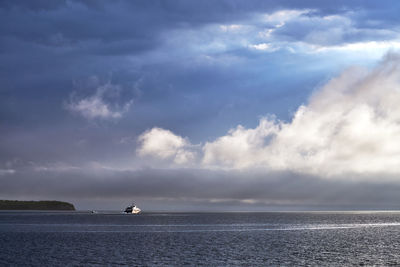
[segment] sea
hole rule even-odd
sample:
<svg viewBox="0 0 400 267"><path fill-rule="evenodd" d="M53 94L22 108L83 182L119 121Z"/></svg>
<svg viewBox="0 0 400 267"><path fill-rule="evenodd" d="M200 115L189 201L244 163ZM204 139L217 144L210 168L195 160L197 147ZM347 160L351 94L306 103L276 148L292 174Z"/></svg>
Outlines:
<svg viewBox="0 0 400 267"><path fill-rule="evenodd" d="M117 212L101 212L94 214L87 212L62 212L2 211L0 215L0 266L355 266L377 266L400 265L400 212L236 212L214 213L171 213L167 212L147 213L136 215L121 214Z"/></svg>

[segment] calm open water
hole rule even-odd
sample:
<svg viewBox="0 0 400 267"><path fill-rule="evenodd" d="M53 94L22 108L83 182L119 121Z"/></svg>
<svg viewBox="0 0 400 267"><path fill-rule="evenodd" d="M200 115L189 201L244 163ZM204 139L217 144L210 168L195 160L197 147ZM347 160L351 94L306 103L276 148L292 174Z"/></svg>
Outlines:
<svg viewBox="0 0 400 267"><path fill-rule="evenodd" d="M252 266L281 265L290 266L308 265L312 266L339 265L400 265L400 212L338 212L238 213L145 213L138 215L112 214L91 214L80 212L0 212L0 266L120 266L180 266L184 265L207 266Z"/></svg>

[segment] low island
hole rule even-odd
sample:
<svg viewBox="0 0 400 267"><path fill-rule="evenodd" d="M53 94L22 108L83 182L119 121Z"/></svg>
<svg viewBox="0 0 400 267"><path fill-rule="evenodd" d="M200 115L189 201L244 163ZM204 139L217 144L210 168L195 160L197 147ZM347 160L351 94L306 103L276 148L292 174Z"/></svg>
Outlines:
<svg viewBox="0 0 400 267"><path fill-rule="evenodd" d="M8 200L0 200L0 210L75 210L75 208L73 204L67 202L57 201L28 201Z"/></svg>

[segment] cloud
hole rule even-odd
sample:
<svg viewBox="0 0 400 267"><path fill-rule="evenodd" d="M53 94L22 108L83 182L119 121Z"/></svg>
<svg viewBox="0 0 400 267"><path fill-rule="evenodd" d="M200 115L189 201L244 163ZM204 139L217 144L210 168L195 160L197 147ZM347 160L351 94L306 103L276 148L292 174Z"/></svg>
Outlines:
<svg viewBox="0 0 400 267"><path fill-rule="evenodd" d="M270 44L266 43L261 43L259 44L250 45L248 46L252 49L264 51L270 51L272 52L277 50L277 49L273 47L272 48Z"/></svg>
<svg viewBox="0 0 400 267"><path fill-rule="evenodd" d="M0 188L0 196L27 199L50 199L55 198L70 201L81 209L121 209L134 198L145 210L174 209L179 210L186 209L193 210L193 208L208 210L265 210L340 209L383 209L394 208L399 205L400 197L398 191L400 187L399 183L382 181L376 182L364 182L370 178L366 175L362 181L349 179L345 181L336 181L328 179L320 179L314 176L284 171L275 171L267 173L262 170L213 170L188 168L182 169L149 169L129 170L99 169L95 167L59 169L45 169L33 171L29 169L0 177L2 184Z"/></svg>
<svg viewBox="0 0 400 267"><path fill-rule="evenodd" d="M66 108L71 112L79 114L89 120L94 119L118 119L122 117L124 113L128 111L132 103L132 99L121 106L117 103L112 104L108 103L105 99L108 94L111 94L111 98L115 101L115 98L118 98L120 89L119 87L109 83L98 87L94 95L78 99L72 98L69 103L66 104Z"/></svg>
<svg viewBox="0 0 400 267"><path fill-rule="evenodd" d="M263 152L259 149L263 147L270 141L267 139L274 137L279 130L279 126L267 119L261 119L259 126L254 129L246 129L242 126L238 125L235 129L231 129L226 136L219 137L219 138L212 142L207 142L203 147L204 154L203 159L203 164L207 166L226 166L238 168L242 168L251 166L258 165L260 161L259 159L263 157Z"/></svg>
<svg viewBox="0 0 400 267"><path fill-rule="evenodd" d="M376 54L376 56L380 56L384 51L394 50L398 50L400 47L400 40L393 40L391 41L376 41L358 42L347 44L332 46L314 46L314 50L317 52L338 51L338 52L342 51L351 53L358 52L373 54Z"/></svg>
<svg viewBox="0 0 400 267"><path fill-rule="evenodd" d="M15 174L16 171L13 169L0 169L0 176L6 175Z"/></svg>
<svg viewBox="0 0 400 267"><path fill-rule="evenodd" d="M138 154L142 156L149 156L156 157L162 159L171 159L175 163L180 164L187 163L195 159L195 153L191 150L193 146L185 139L175 134L170 131L159 128L154 128L142 134L138 139L140 146L138 150Z"/></svg>
<svg viewBox="0 0 400 267"><path fill-rule="evenodd" d="M345 52L364 51L373 52L377 47L379 50L374 52L380 56L389 48L396 48L398 41L398 35L396 29L390 25L383 26L386 18L382 17L375 22L382 26L378 27L362 23L358 13L350 9L332 14L322 14L320 9L295 9L281 10L270 13L266 13L258 16L254 25L254 30L258 31L258 40L252 40L261 43L269 43L276 47L292 49L300 53L318 51L328 51L333 50L337 52ZM253 45L248 47L255 49L257 48ZM372 10L364 10L368 14ZM266 26L262 21L269 23Z"/></svg>
<svg viewBox="0 0 400 267"><path fill-rule="evenodd" d="M272 118L262 118L258 126L252 130L239 126L229 131L227 135L220 137L213 141L205 143L202 147L203 154L201 168L215 167L237 169L261 167L277 171L291 171L311 174L321 177L351 173L387 173L398 174L400 170L400 144L398 137L400 133L400 68L400 55L391 53L387 55L379 65L370 71L356 67L345 70L339 77L333 79L312 95L308 104L300 106L289 123ZM157 146L157 138L152 142L153 135L147 135L146 142ZM156 128L156 132L167 132L169 136L176 137L172 132ZM165 155L155 153L156 156L162 157ZM181 141L177 147L183 146Z"/></svg>
<svg viewBox="0 0 400 267"><path fill-rule="evenodd" d="M287 9L283 9L285 10L281 10L270 13L263 14L261 17L263 21L275 24L275 26L282 26L287 22L298 18L305 14L312 12L314 10L304 9L306 10Z"/></svg>

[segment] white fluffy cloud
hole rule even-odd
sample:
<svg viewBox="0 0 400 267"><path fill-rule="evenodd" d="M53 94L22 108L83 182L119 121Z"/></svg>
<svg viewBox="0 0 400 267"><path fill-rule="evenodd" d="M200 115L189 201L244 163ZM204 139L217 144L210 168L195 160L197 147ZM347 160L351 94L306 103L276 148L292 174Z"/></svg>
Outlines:
<svg viewBox="0 0 400 267"><path fill-rule="evenodd" d="M151 156L162 159L172 159L173 162L179 164L187 163L195 159L195 153L191 150L193 146L188 141L181 137L176 135L170 131L159 128L154 128L146 132L141 135L138 140L140 142L141 146L138 151L139 155L144 156Z"/></svg>
<svg viewBox="0 0 400 267"><path fill-rule="evenodd" d="M231 129L226 136L223 136L212 142L207 142L203 147L204 156L202 161L203 165L210 166L219 166L241 168L258 165L260 162L265 160L265 154L262 148L264 148L279 131L279 125L276 125L274 122L267 119L261 119L259 125L254 129L246 129L240 125L235 129Z"/></svg>
<svg viewBox="0 0 400 267"><path fill-rule="evenodd" d="M124 113L128 111L133 101L128 101L122 106L115 104L113 105L105 100L105 95L111 92L117 95L120 89L118 86L108 84L98 87L94 95L79 99L71 100L66 106L67 109L75 113L79 114L87 119L117 119L121 118Z"/></svg>
<svg viewBox="0 0 400 267"><path fill-rule="evenodd" d="M272 118L263 118L255 129L249 129L239 126L229 131L227 135L218 138L214 141L205 143L202 147L202 159L199 163L203 168L216 167L239 169L245 168L264 167L273 170L287 170L324 176L348 173L400 173L400 56L389 53L380 65L370 71L360 68L352 68L345 71L338 77L330 81L311 97L308 104L300 106L290 122L286 123ZM141 155L151 154L162 159L173 157L176 162L186 163L195 158L185 148L191 146L188 141L166 130L155 128L140 136L141 146L139 150ZM183 154L185 160L177 160Z"/></svg>

